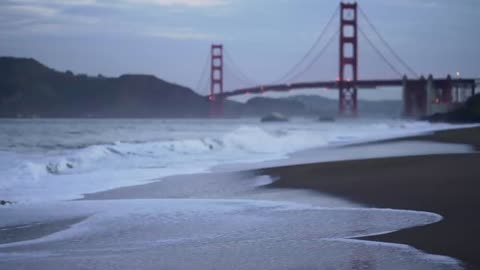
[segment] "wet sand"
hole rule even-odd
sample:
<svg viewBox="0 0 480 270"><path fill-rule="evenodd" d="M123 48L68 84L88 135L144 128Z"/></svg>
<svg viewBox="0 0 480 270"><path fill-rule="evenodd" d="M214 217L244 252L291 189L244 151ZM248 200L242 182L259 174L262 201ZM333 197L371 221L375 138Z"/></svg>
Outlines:
<svg viewBox="0 0 480 270"><path fill-rule="evenodd" d="M467 267L474 269L480 268L480 252L478 246L480 242L480 219L478 212L480 205L480 154L448 154L424 156L382 158L350 161L344 161L270 168L259 170L258 174L266 174L280 178L270 187L309 189L337 196L374 207L427 211L443 215L444 221L430 225L408 229L384 235L363 238L369 240L408 244L432 254L445 255L459 259L467 263ZM400 140L421 140L469 144L480 150L480 128L463 129L438 132L432 135L417 136Z"/></svg>
<svg viewBox="0 0 480 270"><path fill-rule="evenodd" d="M12 243L16 242L37 239L61 231L68 229L69 227L86 219L88 217L77 217L79 218L74 218L44 222L38 222L18 225L10 226L0 227L0 244Z"/></svg>

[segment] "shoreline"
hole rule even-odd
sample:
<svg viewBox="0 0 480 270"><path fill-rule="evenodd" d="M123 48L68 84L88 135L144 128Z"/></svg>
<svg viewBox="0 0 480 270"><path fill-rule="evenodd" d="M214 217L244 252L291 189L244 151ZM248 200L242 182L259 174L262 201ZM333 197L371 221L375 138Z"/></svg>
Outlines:
<svg viewBox="0 0 480 270"><path fill-rule="evenodd" d="M473 126L471 127L462 127L446 129L434 131L430 134L431 133L423 133L398 137L394 138L390 138L364 142L349 144L341 147L351 147L367 145L371 145L394 142L413 141L440 142L441 143L464 144L472 146L475 150L480 151L480 138L474 135L480 135L480 126Z"/></svg>
<svg viewBox="0 0 480 270"><path fill-rule="evenodd" d="M268 248L269 235L280 241L288 254L294 249L299 252L290 260L300 265L310 253L311 262L332 261L332 265L341 265L342 261L352 263L358 260L366 265L374 265L378 261L384 265L393 265L400 269L427 269L441 265L455 269L467 262L473 265L479 265L474 261L477 238L476 229L480 224L475 211L479 201L476 197L475 175L480 175L479 154L470 152L472 147L463 146L467 151L450 152L448 145L438 144L441 150L438 155L428 151L416 156L382 156L353 160L338 160L287 166L262 169L246 169L242 171L179 175L161 178L156 181L140 185L118 188L85 195L81 200L68 201L60 208L59 218L46 222L26 222L13 226L3 227L7 252L36 249L35 244L23 247L15 245L19 241L31 240L62 231L83 221L86 213L79 207L79 214L70 219L63 215L61 209L75 209L74 204L82 205L88 209L106 213L97 215L78 228L102 228L104 224L119 224L117 235L128 242L131 236L141 237L145 229L161 239L164 235L165 217L175 209L192 213L191 206L206 204L193 212L210 213L212 206L217 205L222 209L236 206L236 200L255 204L262 201L325 207L332 210L322 210L313 216L303 212L291 212L281 218L269 207L254 211L255 207L247 206L246 212L236 211L212 216L213 220L224 221L225 236L238 231L236 225L254 232L259 232L257 237ZM403 152L423 152L418 144L409 143L409 138L399 138L407 143L383 142L370 142L362 145L337 147L338 151L346 158L355 158L357 153L377 153L380 148L387 154L395 153L394 149L403 148ZM192 232L198 233L200 238L212 228L209 219L199 228L196 214L185 220L184 215L180 214L183 225L169 228L175 237L184 227L192 226ZM71 246L74 252L77 248L88 249L111 238L111 231L105 231L98 240L80 235L73 239L90 239L81 246ZM480 128L453 131L470 138L475 146L480 145ZM158 217L153 227L141 219L132 223L132 217ZM65 263L62 258L47 258L43 265L48 266ZM11 260L11 265L36 265L35 260ZM446 131L451 143L465 143L464 139ZM41 248L48 252L59 247L55 245L46 244ZM314 152L310 154L331 157L333 152ZM280 248L272 251L272 256L286 253ZM303 248L312 248L315 252L304 254ZM329 255L319 258L319 252L329 251ZM102 261L97 253L92 253L92 259ZM251 223L243 224L246 216L252 217ZM245 238L243 233L236 238L235 243ZM334 229L336 237L330 238L329 231ZM67 260L75 260L73 253L67 256ZM418 212L419 216L409 213L405 216L405 211ZM205 247L215 251L215 244ZM311 240L312 245L306 244L302 240ZM59 241L68 247L67 240ZM230 250L237 250L233 243ZM296 248L290 243L299 243ZM467 183L455 184L459 180ZM338 249L328 248L331 244ZM137 257L144 258L141 252ZM256 248L260 243L251 245ZM179 217L177 212L173 220ZM137 225L138 229L130 230Z"/></svg>
<svg viewBox="0 0 480 270"><path fill-rule="evenodd" d="M384 208L428 212L442 216L443 220L430 224L397 231L345 239L361 240L408 245L435 255L443 255L479 266L480 262L475 260L476 242L480 241L475 229L480 225L480 218L476 217L475 208L480 205L475 193L480 184L475 182L475 177L480 175L480 169L474 166L480 162L480 153L459 153L451 152L451 154L427 154L408 156L383 156L350 160L339 160L293 165L272 165L278 167L251 169L247 169L234 172L214 172L198 174L177 175L159 178L155 181L138 185L122 187L83 195L83 198L73 200L121 200L177 198L214 199L242 199L242 194L254 200L261 198L272 201L273 197L256 197L252 184L258 184L254 178L256 174L269 175L280 179L272 183L261 183L260 193L274 191L310 190L312 197L316 197L315 190L337 200L365 206L361 208ZM469 145L479 150L480 142L480 128L468 128L462 128L438 131L432 134L396 138L334 147L339 150L350 148L350 153L375 150L369 146L381 145L385 149L393 148L396 142L409 142L413 141L440 142ZM23 224L28 226L24 228L17 226L7 228L12 234L7 241L12 242L38 238L56 231L61 231L83 219L61 220L46 224ZM451 185L457 176L463 183L456 185ZM225 185L224 178L229 178L234 185ZM274 198L289 201L281 193ZM428 177L440 178L438 183ZM324 155L332 154L325 151ZM449 167L456 169L452 171Z"/></svg>
<svg viewBox="0 0 480 270"><path fill-rule="evenodd" d="M358 238L364 240L406 244L435 255L446 255L466 262L467 267L480 267L480 259L475 249L480 241L480 233L476 232L480 225L480 219L476 211L480 205L480 198L476 195L480 187L480 153L470 154L448 154L393 157L338 161L268 168L256 170L259 175L269 175L279 179L268 187L275 188L306 189L320 192L374 207L400 209L431 212L440 215L445 219L436 223L381 235ZM367 143L367 145L397 141L407 141L416 140L464 144L468 144L478 150L480 146L480 127L440 131L430 134Z"/></svg>

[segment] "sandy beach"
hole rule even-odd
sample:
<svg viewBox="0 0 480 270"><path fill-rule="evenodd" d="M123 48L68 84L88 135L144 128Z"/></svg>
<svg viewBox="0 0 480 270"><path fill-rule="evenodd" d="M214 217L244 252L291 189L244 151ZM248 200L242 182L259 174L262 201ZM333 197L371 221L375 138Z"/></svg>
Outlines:
<svg viewBox="0 0 480 270"><path fill-rule="evenodd" d="M430 225L412 228L384 235L365 238L371 240L407 244L433 254L447 255L461 260L467 263L467 267L474 269L480 267L480 259L477 246L480 240L480 219L478 215L480 204L479 190L480 184L480 154L454 154L387 158L333 162L273 168L260 170L258 174L266 174L279 178L270 187L285 188L311 189L375 207L427 211L442 215L444 219L440 222ZM400 140L421 140L470 144L478 149L480 145L480 128L470 128L437 132L433 135L417 136Z"/></svg>
<svg viewBox="0 0 480 270"><path fill-rule="evenodd" d="M82 199L7 206L0 215L3 224L0 228L0 269L62 269L66 264L71 269L160 269L230 269L234 264L240 269L442 269L460 270L457 259L465 263L464 269L475 269L480 265L476 255L479 220L476 214L478 203L477 193L480 156L461 144L480 145L480 127L437 132L431 135L395 139L402 144L389 140L312 150L294 155L270 168L257 169L265 166L228 171L219 171L169 176L132 186L127 186L85 194ZM344 160L284 166L287 162L308 162L313 155L329 156L335 154ZM370 155L355 155L359 150L374 155L400 155L395 157L368 158ZM435 141L455 144L423 144L417 141ZM406 147L405 151L398 151L398 147ZM304 154L309 158L301 159Z"/></svg>

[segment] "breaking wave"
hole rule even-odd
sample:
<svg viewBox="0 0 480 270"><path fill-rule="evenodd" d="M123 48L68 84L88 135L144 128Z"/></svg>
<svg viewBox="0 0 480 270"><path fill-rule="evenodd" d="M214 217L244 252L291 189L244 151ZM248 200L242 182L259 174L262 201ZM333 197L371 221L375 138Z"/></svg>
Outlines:
<svg viewBox="0 0 480 270"><path fill-rule="evenodd" d="M45 168L48 173L55 174L73 173L92 170L107 166L114 167L129 167L133 166L148 167L159 167L166 166L173 161L183 162L194 161L200 159L220 162L227 157L233 162L237 158L241 160L248 155L255 155L260 158L264 153L270 158L274 156L280 158L286 154L300 150L328 144L326 140L318 136L313 136L307 132L268 132L259 127L243 126L216 138L207 138L180 140L172 140L153 142L129 143L118 142L106 145L93 145L71 152L67 155L55 158L46 164Z"/></svg>
<svg viewBox="0 0 480 270"><path fill-rule="evenodd" d="M109 127L107 122L103 124L95 123L96 132L88 131L86 136L69 131L70 123L57 124L49 128L37 123L38 132L26 132L28 127L11 135L5 133L1 134L4 144L0 143L0 170L2 174L0 185L0 197L14 199L20 196L50 198L52 194L41 194L38 190L55 190L56 196L71 198L71 194L80 194L133 184L170 175L203 172L217 165L232 163L249 163L286 158L290 153L322 146L343 144L364 140L373 140L447 128L420 122L392 121L363 123L341 122L335 123L295 122L284 124L260 125L243 120L213 123L197 122L188 119L189 122L132 123L128 121L119 122L121 127L130 123L130 128ZM91 130L90 123L86 122L83 126L75 126L76 130ZM17 142L23 143L20 147Z"/></svg>

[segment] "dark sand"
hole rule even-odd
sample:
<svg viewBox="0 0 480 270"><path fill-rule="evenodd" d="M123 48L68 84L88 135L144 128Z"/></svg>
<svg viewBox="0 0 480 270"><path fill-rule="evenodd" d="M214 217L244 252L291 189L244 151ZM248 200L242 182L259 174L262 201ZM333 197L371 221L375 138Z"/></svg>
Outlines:
<svg viewBox="0 0 480 270"><path fill-rule="evenodd" d="M331 194L376 207L426 211L441 214L445 218L441 222L421 227L412 228L384 235L363 238L369 240L407 244L433 254L445 255L459 259L467 263L469 268L475 269L480 268L480 217L478 213L480 206L480 154L449 154L441 155L386 158L350 161L333 162L263 169L258 173L278 176L279 180L270 186L278 188L305 188ZM470 144L480 150L480 128L463 129L438 132L432 135L411 137L411 139Z"/></svg>
<svg viewBox="0 0 480 270"><path fill-rule="evenodd" d="M454 129L436 132L432 135L419 135L400 138L381 140L373 143L384 143L402 141L432 141L446 143L456 143L472 145L476 150L480 150L480 128L474 127L476 128L470 128ZM370 142L365 143L353 144L348 146L366 145L373 144Z"/></svg>

